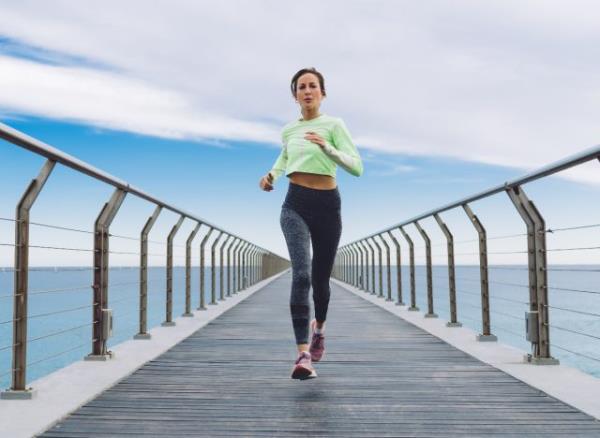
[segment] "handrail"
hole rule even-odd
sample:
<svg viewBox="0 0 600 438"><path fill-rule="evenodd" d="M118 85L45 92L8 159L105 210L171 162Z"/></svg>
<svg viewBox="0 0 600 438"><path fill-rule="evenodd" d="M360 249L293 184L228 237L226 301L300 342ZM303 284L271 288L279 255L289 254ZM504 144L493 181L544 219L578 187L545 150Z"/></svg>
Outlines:
<svg viewBox="0 0 600 438"><path fill-rule="evenodd" d="M600 159L600 145L598 145L583 151L570 157L554 162L539 169L528 173L519 177L488 189L481 192L432 210L372 234L361 239L367 239L378 235L432 216L461 206L502 192L508 189L516 187L559 172L594 159ZM345 245L347 245L358 241L356 240Z"/></svg>
<svg viewBox="0 0 600 438"><path fill-rule="evenodd" d="M490 313L501 314L490 309L490 300L505 300L528 306L526 314L526 338L531 344L532 352L524 359L528 362L544 365L558 364L558 360L550 355L550 327L558 327L550 323L550 309L561 309L550 305L548 291L552 286L548 284L548 270L547 253L551 251L596 249L598 246L574 248L546 248L546 235L553 231L546 228L544 217L526 194L523 185L557 173L595 159L600 159L600 145L583 151L478 193L429 211L339 247L334 267L334 276L369 293L369 285L364 283L359 272L368 274L368 260L361 260L360 265L348 257L349 250L359 243L363 248L365 243L370 246L377 236L385 243L388 260L388 289L391 268L389 258L391 250L384 237L391 238L399 251L401 246L391 231L400 232L408 243L410 251L411 293L411 306L407 310L416 310L414 275L415 267L413 242L403 228L409 225L414 226L424 240L426 255L425 264L428 312L425 317L435 318L434 307L431 243L426 232L418 222L429 217L435 220L446 238L450 322L447 327L461 327L457 314L454 241L452 233L439 214L459 207L464 210L480 238L472 242L479 242L479 279L474 281L480 283L480 304L482 332L477 336L477 341L497 341L496 335L491 334ZM486 229L468 204L503 192L507 194L526 227L527 250L515 252L488 252ZM528 301L489 296L489 285L510 285L506 282L489 281L487 255L492 254L509 254L527 254L528 263L528 285L517 285L528 289ZM372 280L371 293L375 292L375 271L374 252L372 246ZM381 298L382 282L381 273L383 268L380 253L379 262L379 289ZM397 287L398 305L404 305L401 301L401 284L398 280ZM401 270L399 255L397 269ZM600 358L592 358L599 362Z"/></svg>
<svg viewBox="0 0 600 438"><path fill-rule="evenodd" d="M226 235L239 241L233 253L233 263L227 262L228 277L232 271L239 290L245 289L255 283L276 274L289 267L289 261L269 251L192 214L158 199L133 186L126 182L36 139L0 123L0 138L46 158L45 162L37 177L29 183L17 207L15 226L14 306L13 329L12 348L11 386L9 390L0 393L0 399L31 399L36 391L26 387L27 356L28 336L28 301L29 249L35 246L29 244L29 212L57 163L114 187L112 197L101 209L94 224L93 237L93 299L91 307L92 313L91 325L93 334L91 338L92 350L85 360L105 361L112 358L112 352L107 349L107 340L112 334L112 311L109 307L109 260L111 254L137 254L109 251L110 227L128 193L155 204L155 211L145 224L140 236L140 281L135 283L139 285L139 331L133 339L142 340L152 337L147 332L147 283L148 255L148 233L163 208L179 215L167 238L166 273L166 316L162 326L169 327L176 324L172 319L173 305L173 239L186 218L196 223L196 227L186 242L186 270L185 311L183 316L194 316L190 311L191 241L202 224L210 231L202 238L200 264L200 310L204 310L205 293L204 282L204 250L206 242L213 231L218 233L211 246L211 304L216 304L216 246L220 244L220 256L221 282L224 263L223 244L219 237ZM258 273L255 277L248 275L254 270ZM221 283L221 298L223 299L223 284ZM63 250L70 248L53 248ZM85 327L79 324L76 328Z"/></svg>
<svg viewBox="0 0 600 438"><path fill-rule="evenodd" d="M5 124L0 123L0 138L65 166L113 186L124 191L135 195L167 210L208 226L218 231L226 231L213 224L199 217L167 203L131 185L127 182L99 169L49 145L25 134ZM230 234L235 237L241 237L234 234Z"/></svg>

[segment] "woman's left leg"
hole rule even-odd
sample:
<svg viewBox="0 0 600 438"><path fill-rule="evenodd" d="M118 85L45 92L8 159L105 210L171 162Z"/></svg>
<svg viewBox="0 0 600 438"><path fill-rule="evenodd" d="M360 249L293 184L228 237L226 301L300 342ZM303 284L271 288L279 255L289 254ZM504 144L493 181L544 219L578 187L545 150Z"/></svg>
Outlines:
<svg viewBox="0 0 600 438"><path fill-rule="evenodd" d="M313 298L315 314L315 318L319 327L326 319L330 297L330 279L341 234L342 228L341 217L339 209L333 209L326 215L324 215L317 220L311 221L310 228L311 238L313 251L311 280L313 291Z"/></svg>

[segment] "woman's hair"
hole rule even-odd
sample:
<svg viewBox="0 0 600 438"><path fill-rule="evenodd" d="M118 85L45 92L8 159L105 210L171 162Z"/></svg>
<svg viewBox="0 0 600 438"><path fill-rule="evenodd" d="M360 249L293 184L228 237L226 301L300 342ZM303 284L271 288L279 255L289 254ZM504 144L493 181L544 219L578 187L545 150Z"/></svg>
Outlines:
<svg viewBox="0 0 600 438"><path fill-rule="evenodd" d="M327 95L326 94L323 75L319 72L313 67L308 68L304 68L298 71L293 77L291 81L291 91L293 96L296 97L297 86L297 82L300 77L306 73L310 73L316 75L319 81L320 87L323 95Z"/></svg>

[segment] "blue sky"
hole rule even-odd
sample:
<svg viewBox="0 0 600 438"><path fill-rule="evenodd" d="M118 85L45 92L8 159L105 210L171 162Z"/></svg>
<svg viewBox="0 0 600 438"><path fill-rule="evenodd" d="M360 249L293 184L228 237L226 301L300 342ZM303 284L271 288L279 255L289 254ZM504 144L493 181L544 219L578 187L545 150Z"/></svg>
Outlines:
<svg viewBox="0 0 600 438"><path fill-rule="evenodd" d="M288 90L289 77L300 67L313 64L325 73L329 95L321 110L345 119L364 160L365 172L359 179L337 170L343 208L342 244L522 174L527 171L599 143L597 126L600 85L597 60L599 7L593 2L544 2L545 14L538 14L540 2L452 2L432 2L436 7L385 1L365 10L365 2L291 3L265 1L262 9L245 3L187 2L146 4L131 1L115 16L110 9L59 1L33 7L26 1L0 6L0 120L157 196L277 253L288 255L279 226L279 211L288 182L282 178L273 193L260 192L256 183L277 157L279 129L298 112ZM597 205L598 163L590 163L573 172L527 186L527 192L544 213L551 228L600 222ZM32 220L90 230L101 204L109 198L111 189L67 169L57 168L35 207ZM36 175L44 160L14 146L0 141L0 217L12 219L16 201L29 180ZM473 205L493 236L523 232L523 225L504 194ZM113 233L135 237L153 208L148 203L128 197L114 224ZM88 235L31 230L38 244L91 247ZM596 246L600 240L594 229L549 236L549 247ZM32 253L32 264L86 264L87 253L58 254L40 250ZM444 215L459 242L475 236L462 210ZM592 250L551 255L553 263L595 262L597 254ZM152 234L162 241L178 217L165 212ZM495 242L497 252L524 249L524 242L506 240ZM0 244L13 241L12 223L0 221ZM437 244L444 241L434 221L423 222ZM520 254L497 255L493 263L523 262ZM0 265L11 264L12 249L0 246ZM194 224L186 223L176 239L182 243ZM136 243L115 241L116 247L136 251ZM457 262L475 263L473 256L460 256ZM136 257L122 257L122 264L136 264ZM586 17L576 12L585 7ZM335 17L338 26L328 26Z"/></svg>

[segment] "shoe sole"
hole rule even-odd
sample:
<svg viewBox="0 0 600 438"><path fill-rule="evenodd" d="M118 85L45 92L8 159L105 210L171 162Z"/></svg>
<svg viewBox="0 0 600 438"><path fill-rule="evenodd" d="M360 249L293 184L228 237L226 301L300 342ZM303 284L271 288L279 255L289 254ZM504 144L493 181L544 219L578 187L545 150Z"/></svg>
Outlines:
<svg viewBox="0 0 600 438"><path fill-rule="evenodd" d="M324 353L320 356L322 357L316 357L311 354L311 358L312 362L318 362L323 358L325 354Z"/></svg>
<svg viewBox="0 0 600 438"><path fill-rule="evenodd" d="M305 380L315 378L317 377L316 371L312 371L306 368L299 366L294 369L291 377L292 379Z"/></svg>

